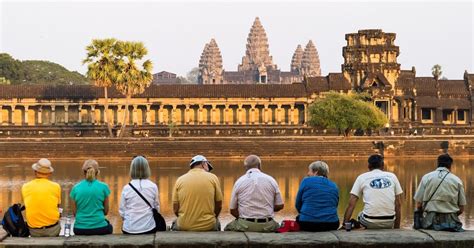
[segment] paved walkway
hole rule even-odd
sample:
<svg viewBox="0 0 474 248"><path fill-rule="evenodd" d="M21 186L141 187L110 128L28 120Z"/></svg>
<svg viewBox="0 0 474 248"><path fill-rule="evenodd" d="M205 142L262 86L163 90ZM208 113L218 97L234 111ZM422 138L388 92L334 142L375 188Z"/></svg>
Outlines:
<svg viewBox="0 0 474 248"><path fill-rule="evenodd" d="M148 235L121 235L89 236L72 236L68 238L61 237L53 238L7 238L0 243L0 247L126 247L171 247L175 248L188 247L227 247L231 248L252 247L340 247L383 247L387 248L412 247L420 248L429 247L470 248L474 247L474 231L468 231L461 233L439 232L432 231L398 230L358 230L349 232L339 231L315 233L301 232L280 234L276 233L265 234L261 233L215 232L166 232Z"/></svg>

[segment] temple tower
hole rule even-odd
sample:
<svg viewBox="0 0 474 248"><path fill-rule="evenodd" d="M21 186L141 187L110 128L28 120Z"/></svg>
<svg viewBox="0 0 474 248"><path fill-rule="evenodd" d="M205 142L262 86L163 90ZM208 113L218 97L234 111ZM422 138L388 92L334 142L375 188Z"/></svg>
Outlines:
<svg viewBox="0 0 474 248"><path fill-rule="evenodd" d="M353 88L360 90L374 87L386 90L394 89L397 80L400 73L400 64L397 63L397 58L399 54L399 47L394 45L394 41L396 37L396 33L385 33L379 29L371 29L367 30L360 30L356 33L346 34L345 38L348 44L343 49L344 64L342 66L342 71L345 78L351 82Z"/></svg>
<svg viewBox="0 0 474 248"><path fill-rule="evenodd" d="M258 17L256 17L249 34L247 40L246 51L245 55L242 59L242 63L238 67L238 71L264 71L262 67L265 67L265 71L271 70L275 70L278 68L274 63L273 65L272 56L270 56L268 41L265 31Z"/></svg>
<svg viewBox="0 0 474 248"><path fill-rule="evenodd" d="M201 56L199 63L199 69L198 84L220 84L224 83L223 76L223 71L222 58L221 53L217 44L215 40L211 38L211 41L205 45L204 49Z"/></svg>
<svg viewBox="0 0 474 248"><path fill-rule="evenodd" d="M300 74L301 72L301 65L304 51L303 50L301 46L302 45L298 45L293 55L290 67L292 72Z"/></svg>
<svg viewBox="0 0 474 248"><path fill-rule="evenodd" d="M300 73L305 76L313 77L316 76L321 76L320 62L319 55L315 46L311 39L306 46L302 57L301 64L301 69Z"/></svg>

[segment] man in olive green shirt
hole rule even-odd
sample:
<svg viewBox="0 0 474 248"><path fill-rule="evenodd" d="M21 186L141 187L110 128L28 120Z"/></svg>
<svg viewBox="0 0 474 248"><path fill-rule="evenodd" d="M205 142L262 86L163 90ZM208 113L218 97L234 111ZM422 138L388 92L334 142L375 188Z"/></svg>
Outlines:
<svg viewBox="0 0 474 248"><path fill-rule="evenodd" d="M418 209L423 209L423 214L422 229L428 229L454 231L463 231L461 222L458 217L463 213L466 202L464 187L461 179L450 172L453 159L447 154L443 154L438 157L438 168L434 171L424 175L414 197Z"/></svg>
<svg viewBox="0 0 474 248"><path fill-rule="evenodd" d="M220 227L218 217L222 207L222 194L218 178L213 174L208 172L214 169L207 159L201 155L196 155L191 161L189 171L177 179L173 192L172 198L174 211L178 219L172 223L172 230L187 231L211 231L216 230L220 231Z"/></svg>

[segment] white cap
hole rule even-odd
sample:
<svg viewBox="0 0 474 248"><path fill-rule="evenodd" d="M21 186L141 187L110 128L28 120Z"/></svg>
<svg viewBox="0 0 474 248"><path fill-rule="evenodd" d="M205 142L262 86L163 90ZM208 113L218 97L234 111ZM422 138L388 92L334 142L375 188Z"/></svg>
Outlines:
<svg viewBox="0 0 474 248"><path fill-rule="evenodd" d="M207 162L209 169L210 172L213 168L213 167L210 162L206 159L207 158L201 155L197 155L195 156L191 159L189 166L191 167L194 164L200 162Z"/></svg>

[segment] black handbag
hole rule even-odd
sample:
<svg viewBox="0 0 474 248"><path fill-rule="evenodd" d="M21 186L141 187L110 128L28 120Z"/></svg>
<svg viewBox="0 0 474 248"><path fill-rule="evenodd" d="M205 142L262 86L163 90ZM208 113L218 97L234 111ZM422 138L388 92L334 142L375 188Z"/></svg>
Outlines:
<svg viewBox="0 0 474 248"><path fill-rule="evenodd" d="M435 191L434 191L426 202L423 202L422 208L420 209L415 209L414 214L414 223L413 228L416 229L421 229L422 227L423 217L423 213L425 208L429 201L431 201L432 198L437 191L440 186L446 177L450 172L448 170L448 173L443 177L441 181L436 188Z"/></svg>
<svg viewBox="0 0 474 248"><path fill-rule="evenodd" d="M156 208L152 207L152 206L136 188L130 183L129 184L129 185L145 202L151 209L152 211L156 226L155 230L158 231L166 231L166 224L165 220L162 215L158 212Z"/></svg>

